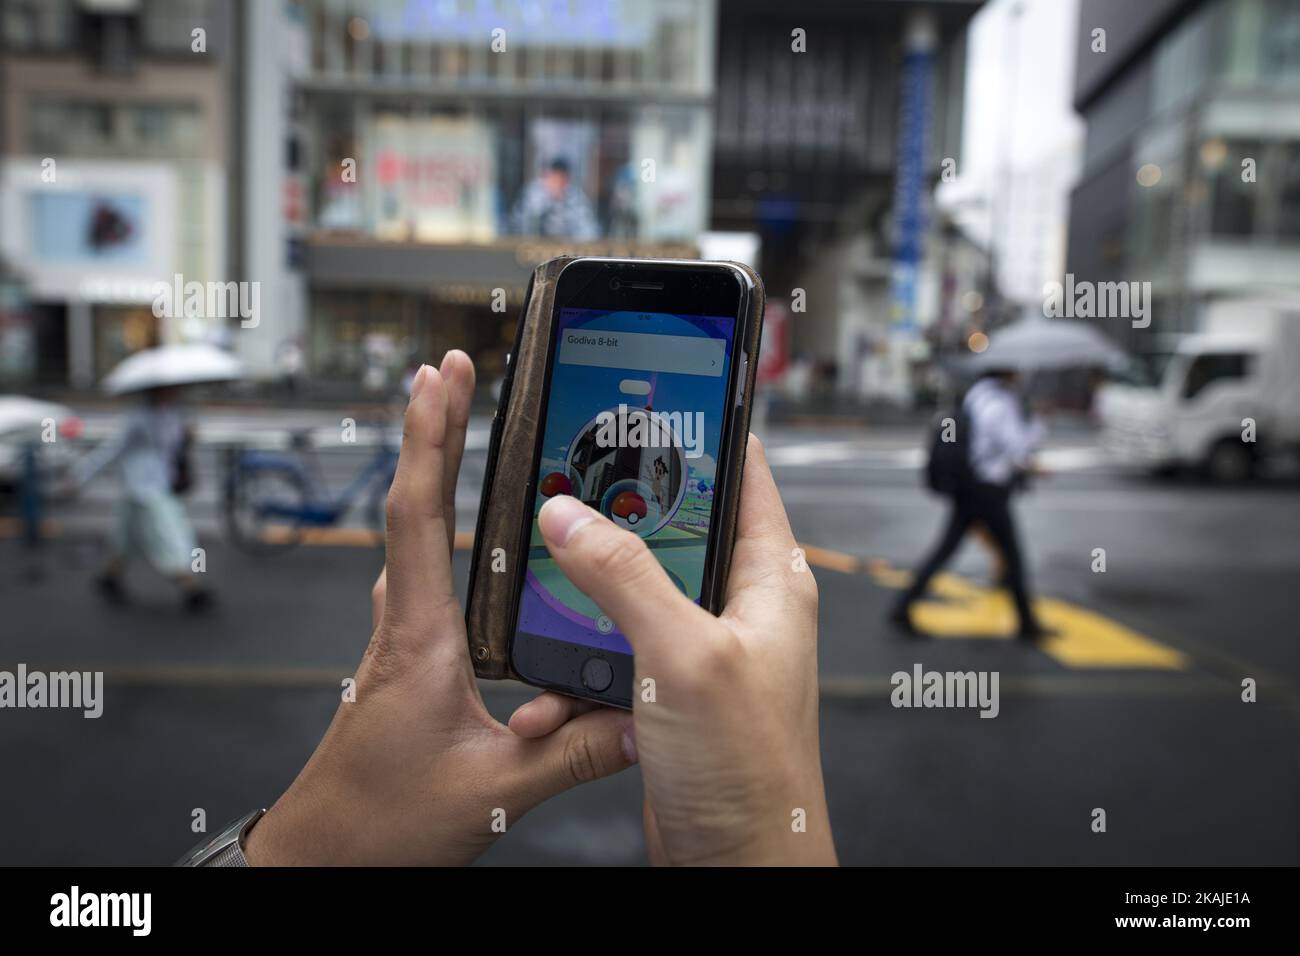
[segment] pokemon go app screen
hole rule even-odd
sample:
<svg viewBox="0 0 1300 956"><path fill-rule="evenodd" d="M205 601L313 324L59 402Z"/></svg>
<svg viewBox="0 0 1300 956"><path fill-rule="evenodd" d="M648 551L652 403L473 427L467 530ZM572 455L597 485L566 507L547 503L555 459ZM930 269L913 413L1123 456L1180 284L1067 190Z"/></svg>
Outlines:
<svg viewBox="0 0 1300 956"><path fill-rule="evenodd" d="M631 655L630 645L594 603L571 584L547 552L536 517L547 498L561 494L574 495L622 527L641 536L677 586L695 602L700 599L732 348L735 318L591 309L561 309L525 575L517 631Z"/></svg>

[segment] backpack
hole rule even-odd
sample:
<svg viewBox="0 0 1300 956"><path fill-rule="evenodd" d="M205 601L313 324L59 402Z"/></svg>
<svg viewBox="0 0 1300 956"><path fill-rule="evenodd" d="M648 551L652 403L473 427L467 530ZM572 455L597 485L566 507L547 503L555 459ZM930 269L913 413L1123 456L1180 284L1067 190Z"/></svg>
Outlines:
<svg viewBox="0 0 1300 956"><path fill-rule="evenodd" d="M964 409L964 403L959 403L953 412L937 421L932 428L931 444L925 470L925 482L932 491L945 496L953 496L973 483L973 471L970 461L970 417Z"/></svg>

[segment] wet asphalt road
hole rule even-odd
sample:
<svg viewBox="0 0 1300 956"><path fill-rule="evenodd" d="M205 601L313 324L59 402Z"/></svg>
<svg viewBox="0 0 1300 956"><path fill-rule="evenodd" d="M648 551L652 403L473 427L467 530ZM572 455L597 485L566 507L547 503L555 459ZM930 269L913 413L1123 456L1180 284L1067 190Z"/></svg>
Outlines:
<svg viewBox="0 0 1300 956"><path fill-rule="evenodd" d="M1297 864L1300 854L1295 808L1300 805L1300 598L1300 499L1292 482L1229 490L1125 475L1104 466L1086 433L1063 436L1048 457L1059 469L1019 504L1035 587L1066 630L1059 643L1030 648L1000 637L1005 602L985 587L990 574L985 553L968 543L929 618L942 636L908 642L881 624L900 576L937 533L943 510L916 482L916 432L784 429L768 437L778 482L821 589L822 757L837 843L843 862L893 864ZM0 758L9 772L0 799L0 863L169 863L198 839L189 829L193 808L204 808L211 828L275 797L291 781L329 722L341 677L351 674L369 634L369 586L381 563L377 550L333 541L266 559L249 559L222 541L215 519L216 455L206 454L193 508L222 604L210 617L186 617L163 585L137 569L131 579L135 600L126 608L105 608L88 586L112 494L105 486L56 516L62 530L36 556L23 551L10 526L0 540L0 668L104 669L106 710L98 721L67 711L0 710ZM636 770L567 794L516 823L482 862L635 864L644 860ZM890 706L891 674L924 670L998 672L999 716L984 720L972 709L901 709ZM472 525L483 452L472 449L458 503L462 529ZM485 684L486 703L502 719L532 693L517 684ZM339 487L365 452L343 448L324 455L326 478ZM1246 678L1257 683L1257 703L1240 699ZM1096 808L1106 810L1106 833L1092 832ZM1106 573L1092 571L1097 548L1106 549ZM455 563L463 589L467 551Z"/></svg>

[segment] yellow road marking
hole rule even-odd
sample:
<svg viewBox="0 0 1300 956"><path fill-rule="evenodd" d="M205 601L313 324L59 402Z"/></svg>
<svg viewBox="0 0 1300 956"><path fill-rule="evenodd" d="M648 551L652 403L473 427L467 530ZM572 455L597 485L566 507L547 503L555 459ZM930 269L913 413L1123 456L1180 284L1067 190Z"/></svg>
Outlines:
<svg viewBox="0 0 1300 956"><path fill-rule="evenodd" d="M1092 610L1055 598L1038 598L1034 608L1044 626L1057 633L1041 641L1038 648L1061 663L1072 668L1117 668L1186 669L1189 663L1187 656ZM934 637L1011 639L1016 627L1016 614L1008 593L978 585L953 573L937 574L930 588L942 601L918 601L911 610L916 628ZM907 585L911 575L897 570L881 560L868 564L872 576L883 586L899 589Z"/></svg>
<svg viewBox="0 0 1300 956"><path fill-rule="evenodd" d="M1187 669L1188 657L1097 612L1056 598L1039 598L1034 606L1044 625L1058 633L1039 643L1039 648L1065 666L1076 668L1116 668ZM1017 621L1008 595L949 572L936 575L929 589L943 601L919 601L913 608L913 619L919 629L939 638L1009 639ZM882 559L866 560L844 552L800 543L809 564L844 574L855 574L865 570L880 586L898 590L908 585L911 573L894 567ZM303 530L303 543L310 546L377 546L376 532L365 528L311 528ZM470 550L473 545L473 531L457 531L454 544L456 550ZM16 535L22 527L16 518L0 519L0 536ZM267 541L285 541L288 528L269 531ZM51 536L59 534L59 528L46 526Z"/></svg>
<svg viewBox="0 0 1300 956"><path fill-rule="evenodd" d="M325 527L303 529L301 544L308 546L358 546L371 547L379 545L378 533L368 528ZM458 531L455 536L454 549L459 550L469 550L473 548L474 533L470 531ZM287 540L290 533L289 528L274 528L263 534L263 539L269 543L281 543Z"/></svg>
<svg viewBox="0 0 1300 956"><path fill-rule="evenodd" d="M379 539L375 531L365 528L327 527L301 528L301 543L310 546L357 546L370 547L377 546ZM285 527L267 528L260 536L262 541L269 544L280 544L287 543L295 532L292 528Z"/></svg>
<svg viewBox="0 0 1300 956"><path fill-rule="evenodd" d="M364 528L332 527L302 529L302 544L308 546L361 546L368 547L377 546L379 542L378 532ZM282 543L288 540L290 532L288 528L276 528L263 534L262 539L268 543ZM474 536L473 532L462 531L456 533L454 546L456 550L472 550Z"/></svg>
<svg viewBox="0 0 1300 956"><path fill-rule="evenodd" d="M803 551L807 562L812 565L822 567L845 574L853 574L862 570L863 562L855 556L840 552L800 543L798 547Z"/></svg>

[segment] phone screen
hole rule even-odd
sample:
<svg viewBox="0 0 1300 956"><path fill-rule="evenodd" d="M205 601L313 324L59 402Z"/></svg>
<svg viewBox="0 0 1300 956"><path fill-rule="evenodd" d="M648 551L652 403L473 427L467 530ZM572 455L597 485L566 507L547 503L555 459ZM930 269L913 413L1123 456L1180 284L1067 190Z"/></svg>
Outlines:
<svg viewBox="0 0 1300 956"><path fill-rule="evenodd" d="M642 537L674 583L692 600L700 602L714 505L714 491L733 358L736 317L565 307L558 314L530 537L516 633L554 639L621 654L633 653L625 638L595 604L569 582L544 546L536 516L547 499L558 494L574 495L624 528Z"/></svg>

